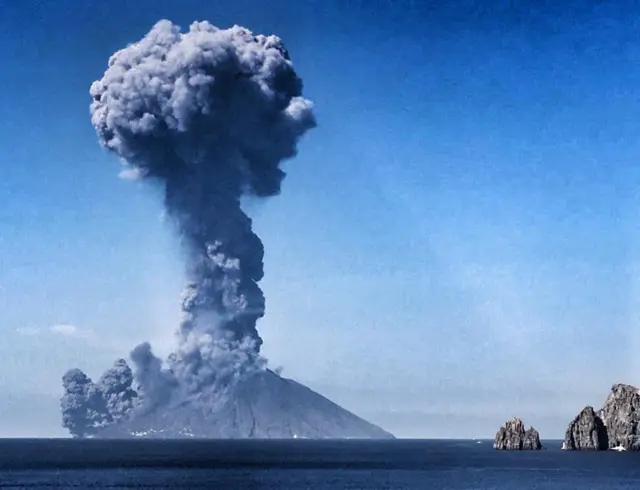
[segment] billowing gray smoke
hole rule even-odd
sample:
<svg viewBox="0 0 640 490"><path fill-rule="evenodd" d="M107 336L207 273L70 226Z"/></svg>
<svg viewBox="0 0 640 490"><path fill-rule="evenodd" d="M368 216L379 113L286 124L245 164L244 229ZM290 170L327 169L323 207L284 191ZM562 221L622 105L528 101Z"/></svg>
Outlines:
<svg viewBox="0 0 640 490"><path fill-rule="evenodd" d="M136 404L137 393L132 387L133 373L124 359L118 359L111 369L107 370L95 385L80 369L70 369L63 377L63 385L65 393L61 400L63 420L63 426L68 429L73 436L81 436L90 434L96 429L113 423L127 417Z"/></svg>
<svg viewBox="0 0 640 490"><path fill-rule="evenodd" d="M102 79L91 84L91 118L102 145L123 159L128 175L156 182L164 188L166 210L174 222L188 252L187 282L182 301L183 320L178 330L177 348L168 360L168 369L152 352L148 343L132 350L138 396L136 407L147 411L178 393L183 397L265 366L259 354L262 341L255 326L265 310L265 300L258 283L263 275L263 246L241 206L242 195L265 197L278 194L285 174L280 166L284 160L295 156L298 139L315 124L311 102L302 97L302 84L279 37L256 35L239 26L221 30L206 22L193 23L186 34L168 20L158 22L142 40L113 54ZM121 378L109 378L97 397L93 385L83 373L72 370L64 378L66 393L63 405L65 425L78 433L98 419L94 405L120 406L122 415L131 410L130 397L121 395Z"/></svg>

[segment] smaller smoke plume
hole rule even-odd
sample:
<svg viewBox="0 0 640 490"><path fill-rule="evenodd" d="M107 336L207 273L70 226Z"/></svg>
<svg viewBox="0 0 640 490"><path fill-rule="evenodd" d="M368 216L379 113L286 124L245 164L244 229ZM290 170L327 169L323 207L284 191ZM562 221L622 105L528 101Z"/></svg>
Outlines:
<svg viewBox="0 0 640 490"><path fill-rule="evenodd" d="M136 402L137 392L132 388L133 378L133 374L131 369L124 359L120 359L115 362L113 367L107 370L100 379L96 386L96 390L100 395L105 405L108 423L114 422L125 418L134 407Z"/></svg>
<svg viewBox="0 0 640 490"><path fill-rule="evenodd" d="M152 410L156 407L169 401L174 388L177 386L177 382L173 375L170 371L163 369L162 362L159 358L154 355L148 342L144 342L133 349L130 355L132 361L136 367L135 380L138 386L139 394L138 407L140 411L147 412Z"/></svg>
<svg viewBox="0 0 640 490"><path fill-rule="evenodd" d="M83 372L78 369L71 369L62 377L64 392L61 401L63 427L67 428L73 437L83 437L94 434L95 430L123 419L127 417L136 404L137 392L132 388L133 374L125 359L120 359L115 362L113 367L107 370L96 384Z"/></svg>
<svg viewBox="0 0 640 490"><path fill-rule="evenodd" d="M95 404L95 386L91 380L80 369L71 369L62 377L64 394L61 400L62 420L62 425L69 430L72 436L77 437L82 437L92 432L92 430L99 422L96 417Z"/></svg>

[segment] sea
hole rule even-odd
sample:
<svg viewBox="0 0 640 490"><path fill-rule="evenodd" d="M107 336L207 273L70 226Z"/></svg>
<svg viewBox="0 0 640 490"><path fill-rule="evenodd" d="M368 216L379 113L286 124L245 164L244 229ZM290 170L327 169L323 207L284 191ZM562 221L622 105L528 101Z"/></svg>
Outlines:
<svg viewBox="0 0 640 490"><path fill-rule="evenodd" d="M0 489L155 489L272 490L295 489L315 490L338 489L361 490L448 490L544 489L617 490L640 489L640 453L608 452L595 453L562 451L560 441L546 441L544 451L506 452L492 450L492 441L460 440L410 440L368 441L362 440L324 441L299 439L262 441L250 440L138 440L0 439Z"/></svg>

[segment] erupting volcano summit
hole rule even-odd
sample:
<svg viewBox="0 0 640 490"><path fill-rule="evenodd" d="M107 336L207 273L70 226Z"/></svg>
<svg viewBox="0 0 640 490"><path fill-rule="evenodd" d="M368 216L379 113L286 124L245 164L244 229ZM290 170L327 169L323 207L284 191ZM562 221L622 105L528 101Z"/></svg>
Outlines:
<svg viewBox="0 0 640 490"><path fill-rule="evenodd" d="M244 28L219 29L207 22L195 22L186 33L165 19L157 23L143 39L113 54L102 79L91 84L91 119L103 147L121 157L128 177L151 181L164 189L164 204L187 250L186 283L182 301L183 317L177 332L175 351L164 361L154 355L148 342L137 346L131 352L133 370L121 359L94 384L81 370L72 369L63 376L65 393L61 401L63 424L75 437L189 437L393 437L381 429L361 419L305 387L270 371L260 354L261 340L255 325L265 312L265 299L258 283L263 276L263 245L241 205L242 196L268 197L278 195L285 175L280 163L296 155L298 139L316 125L311 102L302 96L302 84L279 37L256 35Z"/></svg>

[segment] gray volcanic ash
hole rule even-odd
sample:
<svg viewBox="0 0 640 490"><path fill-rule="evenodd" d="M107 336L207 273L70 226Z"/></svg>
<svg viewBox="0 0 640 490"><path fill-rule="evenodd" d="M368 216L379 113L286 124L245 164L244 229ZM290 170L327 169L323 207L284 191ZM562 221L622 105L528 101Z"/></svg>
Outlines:
<svg viewBox="0 0 640 490"><path fill-rule="evenodd" d="M155 355L147 342L132 350L133 372L122 359L95 384L80 370L70 370L63 378L65 393L62 399L63 423L77 437L133 434L212 437L385 437L389 435L293 381L285 379L268 370L260 352L262 341L255 326L265 312L265 299L258 283L263 276L263 246L241 206L241 198L248 195L264 198L277 195L285 175L280 164L296 155L298 139L316 125L311 102L302 96L302 83L280 38L254 34L243 27L220 29L206 22L195 22L186 33L164 19L139 41L113 54L103 78L91 84L91 118L101 144L122 159L127 176L150 181L164 189L164 204L187 250L186 283L182 303L183 317L178 329L176 350L164 362Z"/></svg>

